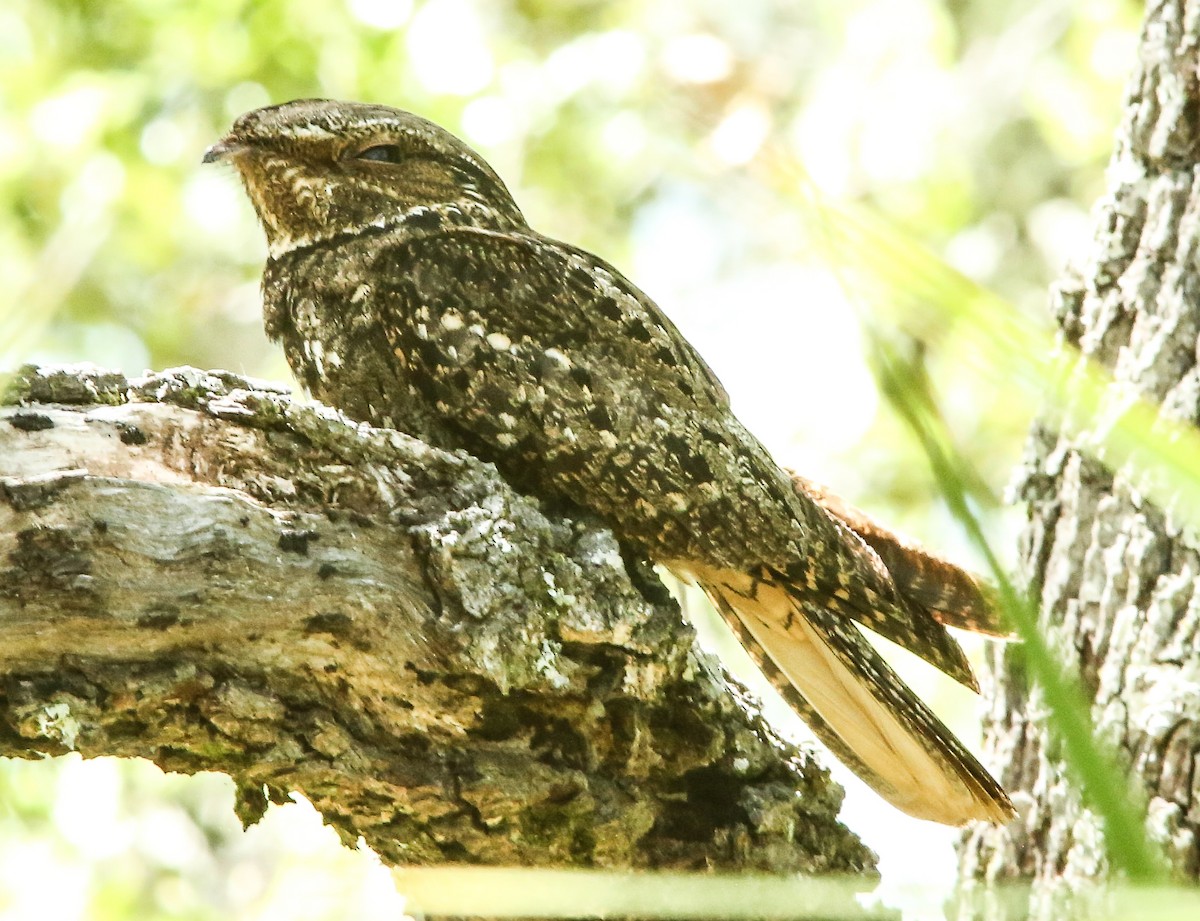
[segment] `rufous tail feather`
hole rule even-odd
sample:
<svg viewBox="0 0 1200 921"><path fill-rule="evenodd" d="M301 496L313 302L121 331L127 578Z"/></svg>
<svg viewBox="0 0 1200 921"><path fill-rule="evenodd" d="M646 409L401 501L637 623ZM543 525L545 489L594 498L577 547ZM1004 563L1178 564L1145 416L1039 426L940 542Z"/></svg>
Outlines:
<svg viewBox="0 0 1200 921"><path fill-rule="evenodd" d="M944 625L1001 639L1012 639L1011 630L1002 622L992 588L976 576L925 548L916 541L888 528L867 513L851 504L821 484L789 471L795 491L814 502L860 538L876 553L888 572L899 596L907 603L927 612Z"/></svg>

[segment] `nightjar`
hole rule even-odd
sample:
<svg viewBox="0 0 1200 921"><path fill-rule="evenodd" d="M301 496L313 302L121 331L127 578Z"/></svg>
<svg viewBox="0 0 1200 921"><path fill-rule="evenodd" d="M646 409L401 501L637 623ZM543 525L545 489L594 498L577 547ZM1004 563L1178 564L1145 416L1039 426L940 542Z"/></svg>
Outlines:
<svg viewBox="0 0 1200 921"><path fill-rule="evenodd" d="M384 106L321 100L300 100L247 113L203 158L235 166L267 235L269 255L263 279L265 323L298 377L316 397L363 421L404 430L441 446L463 448L495 466L523 491L588 510L603 519L622 542L703 588L773 683L831 750L893 804L914 816L955 825L978 819L1001 823L1013 809L1001 787L874 650L860 626L899 643L974 690L976 679L946 624L996 632L995 617L973 577L881 528L865 515L780 467L734 415L717 377L655 304L616 269L596 256L531 230L498 174L467 145L426 119Z"/></svg>

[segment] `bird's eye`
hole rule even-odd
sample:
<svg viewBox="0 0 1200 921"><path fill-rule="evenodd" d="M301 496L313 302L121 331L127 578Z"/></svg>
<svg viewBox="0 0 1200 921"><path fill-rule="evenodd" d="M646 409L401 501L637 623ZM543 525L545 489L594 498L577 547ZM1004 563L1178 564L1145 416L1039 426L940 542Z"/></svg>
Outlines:
<svg viewBox="0 0 1200 921"><path fill-rule="evenodd" d="M399 163L402 159L401 147L394 144L382 144L366 148L352 155L352 159L392 163Z"/></svg>

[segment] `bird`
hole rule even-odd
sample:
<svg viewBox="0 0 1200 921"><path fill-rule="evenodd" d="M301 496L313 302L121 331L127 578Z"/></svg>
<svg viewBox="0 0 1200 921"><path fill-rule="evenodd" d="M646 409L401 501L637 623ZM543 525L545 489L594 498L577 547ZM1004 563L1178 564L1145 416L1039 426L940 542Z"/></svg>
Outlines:
<svg viewBox="0 0 1200 921"><path fill-rule="evenodd" d="M999 635L1004 632L982 581L891 531L813 482L784 469L739 421L717 376L656 304L608 261L532 230L498 173L463 140L421 116L380 104L301 98L247 112L202 158L234 166L265 233L268 253L262 281L265 330L283 349L294 375L314 397L361 421L402 430L440 447L462 449L492 464L520 491L597 517L628 548L702 589L777 690L827 748L895 807L915 817L954 826L977 820L1001 825L1013 816L1013 805L999 784L875 650L863 627L913 652L976 692L976 677L947 624Z"/></svg>

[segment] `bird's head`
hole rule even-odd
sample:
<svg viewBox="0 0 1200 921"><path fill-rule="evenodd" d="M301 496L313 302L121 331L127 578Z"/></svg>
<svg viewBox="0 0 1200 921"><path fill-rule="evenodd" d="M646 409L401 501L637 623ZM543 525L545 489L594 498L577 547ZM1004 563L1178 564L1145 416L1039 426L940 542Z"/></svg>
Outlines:
<svg viewBox="0 0 1200 921"><path fill-rule="evenodd" d="M205 152L204 162L228 161L237 168L264 228L272 257L300 247L376 228L394 226L432 211L455 223L502 229L527 226L503 181L478 154L441 127L408 112L379 105L310 99L257 109L239 117L228 134Z"/></svg>

